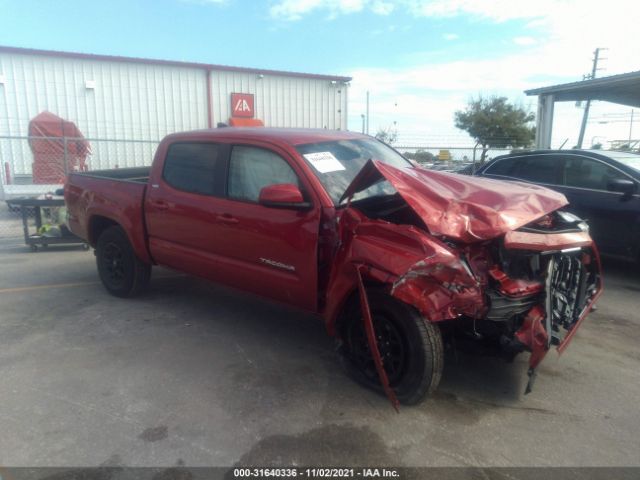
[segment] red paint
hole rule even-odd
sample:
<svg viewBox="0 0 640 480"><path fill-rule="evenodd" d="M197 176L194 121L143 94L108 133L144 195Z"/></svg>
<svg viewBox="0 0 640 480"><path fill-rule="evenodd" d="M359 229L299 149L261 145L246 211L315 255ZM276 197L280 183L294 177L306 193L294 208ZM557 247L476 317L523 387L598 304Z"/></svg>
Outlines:
<svg viewBox="0 0 640 480"><path fill-rule="evenodd" d="M513 182L508 182L416 168L399 169L376 160L371 160L359 173L345 193L344 199L384 178L390 182L425 223L433 235L439 235L469 243L494 238L523 226L568 204L564 195L536 185Z"/></svg>
<svg viewBox="0 0 640 480"><path fill-rule="evenodd" d="M526 296L541 292L544 288L544 284L540 282L522 279L512 279L497 267L495 266L488 271L490 276L500 284L500 292L508 296Z"/></svg>
<svg viewBox="0 0 640 480"><path fill-rule="evenodd" d="M532 353L529 362L529 367L535 369L545 356L548 350L548 342L549 338L544 326L545 313L542 306L537 305L528 312L520 329L515 333L515 337Z"/></svg>
<svg viewBox="0 0 640 480"><path fill-rule="evenodd" d="M526 232L510 231L505 236L505 247L511 249L523 249L537 251L561 250L569 248L582 247L589 246L593 243L591 238L587 232L576 232L551 234L541 234Z"/></svg>
<svg viewBox="0 0 640 480"><path fill-rule="evenodd" d="M518 227L535 222L566 204L564 196L543 188L510 182L480 179L413 168L398 169L377 161L368 162L347 190L346 197L385 177L425 225L396 224L368 217L354 206L336 207L316 176L294 147L298 144L367 137L356 133L315 130L255 128L226 128L168 135L160 144L150 171L149 185L76 174L70 175L65 191L72 231L92 244L97 240L89 234L96 218L104 217L124 227L137 255L142 259L229 285L322 315L330 335L338 335L337 320L347 302L360 292L363 314L367 317L366 285L372 284L417 309L426 321L435 322L465 318L483 322L489 309L487 289L516 300L544 292L543 282L509 276L495 255L498 245L512 252L582 247L593 252L583 256L583 263L600 272L597 250L586 233L545 235L516 232ZM262 203L238 201L226 197L206 196L180 191L167 184L161 176L167 151L172 143L186 141L249 145L270 150L286 160L299 177L300 189L292 185L274 185L263 191ZM536 366L546 352L543 300L521 318L515 337L532 352L531 365ZM563 351L602 290L600 281L586 309L558 349ZM263 203L289 202L291 209ZM304 192L305 207L296 206L302 198L299 192ZM387 374L378 370L382 385Z"/></svg>
<svg viewBox="0 0 640 480"><path fill-rule="evenodd" d="M289 204L293 205L305 202L302 194L297 186L292 184L275 184L277 185L272 185L262 188L259 195L259 202L262 204Z"/></svg>
<svg viewBox="0 0 640 480"><path fill-rule="evenodd" d="M255 116L254 103L254 95L246 93L231 93L231 116L235 118L252 118Z"/></svg>

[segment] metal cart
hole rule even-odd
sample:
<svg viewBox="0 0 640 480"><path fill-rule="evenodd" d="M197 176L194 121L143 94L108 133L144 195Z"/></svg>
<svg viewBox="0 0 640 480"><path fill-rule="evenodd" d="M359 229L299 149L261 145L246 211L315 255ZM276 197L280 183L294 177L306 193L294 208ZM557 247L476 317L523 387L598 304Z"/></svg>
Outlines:
<svg viewBox="0 0 640 480"><path fill-rule="evenodd" d="M45 248L50 245L73 244L80 244L86 251L90 247L84 240L70 232L66 227L61 228L63 235L58 237L42 235L38 233L42 225L42 208L60 207L64 206L64 198L59 196L50 198L43 199L33 198L18 198L7 201L8 207L19 207L22 218L25 244L29 246L33 252L37 251L39 246ZM36 229L35 233L29 234L29 211L33 211L35 218L35 225Z"/></svg>

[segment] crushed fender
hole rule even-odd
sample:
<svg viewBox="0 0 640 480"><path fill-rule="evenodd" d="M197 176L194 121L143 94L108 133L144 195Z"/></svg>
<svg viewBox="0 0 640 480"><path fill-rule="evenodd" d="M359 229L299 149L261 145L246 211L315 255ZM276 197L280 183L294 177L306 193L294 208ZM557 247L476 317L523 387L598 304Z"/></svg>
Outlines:
<svg viewBox="0 0 640 480"><path fill-rule="evenodd" d="M391 295L400 300L416 307L427 320L435 322L454 318L464 315L474 318L478 318L487 311L480 284L467 266L463 265L463 261L453 255L432 255L416 263L392 285Z"/></svg>

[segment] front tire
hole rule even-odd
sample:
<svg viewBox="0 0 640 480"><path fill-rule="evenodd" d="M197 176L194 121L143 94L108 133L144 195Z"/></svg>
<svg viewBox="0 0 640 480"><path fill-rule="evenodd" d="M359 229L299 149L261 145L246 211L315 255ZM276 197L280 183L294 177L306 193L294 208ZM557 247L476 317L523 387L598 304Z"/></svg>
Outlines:
<svg viewBox="0 0 640 480"><path fill-rule="evenodd" d="M131 297L137 295L146 288L150 280L151 266L138 258L133 249L124 230L119 226L110 226L99 236L96 247L96 257L98 272L103 285L110 294L119 297Z"/></svg>
<svg viewBox="0 0 640 480"><path fill-rule="evenodd" d="M418 404L436 389L441 377L444 362L442 339L438 326L424 320L414 308L385 293L373 291L368 294L368 298L378 347L390 385L401 403L407 405ZM354 302L348 311L342 330L342 343L339 351L348 374L359 383L383 394L383 391L367 341L359 302Z"/></svg>

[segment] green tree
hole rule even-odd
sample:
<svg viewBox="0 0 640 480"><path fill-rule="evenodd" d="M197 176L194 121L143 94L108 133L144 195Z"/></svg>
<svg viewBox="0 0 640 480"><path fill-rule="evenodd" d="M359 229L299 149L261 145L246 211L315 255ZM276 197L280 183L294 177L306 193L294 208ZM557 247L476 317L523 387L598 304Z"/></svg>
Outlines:
<svg viewBox="0 0 640 480"><path fill-rule="evenodd" d="M423 149L418 149L415 153L409 152L404 152L403 155L407 158L414 160L420 163L426 163L435 161L435 156L431 153Z"/></svg>
<svg viewBox="0 0 640 480"><path fill-rule="evenodd" d="M490 148L508 148L527 147L531 145L535 137L535 126L530 124L535 118L533 114L520 107L510 104L506 97L484 97L480 96L476 99L471 99L465 110L455 111L455 127L465 131L482 147L481 164L485 160L487 152Z"/></svg>
<svg viewBox="0 0 640 480"><path fill-rule="evenodd" d="M389 145L391 145L397 141L397 137L398 135L396 130L390 127L386 128L380 128L376 134L375 138Z"/></svg>

